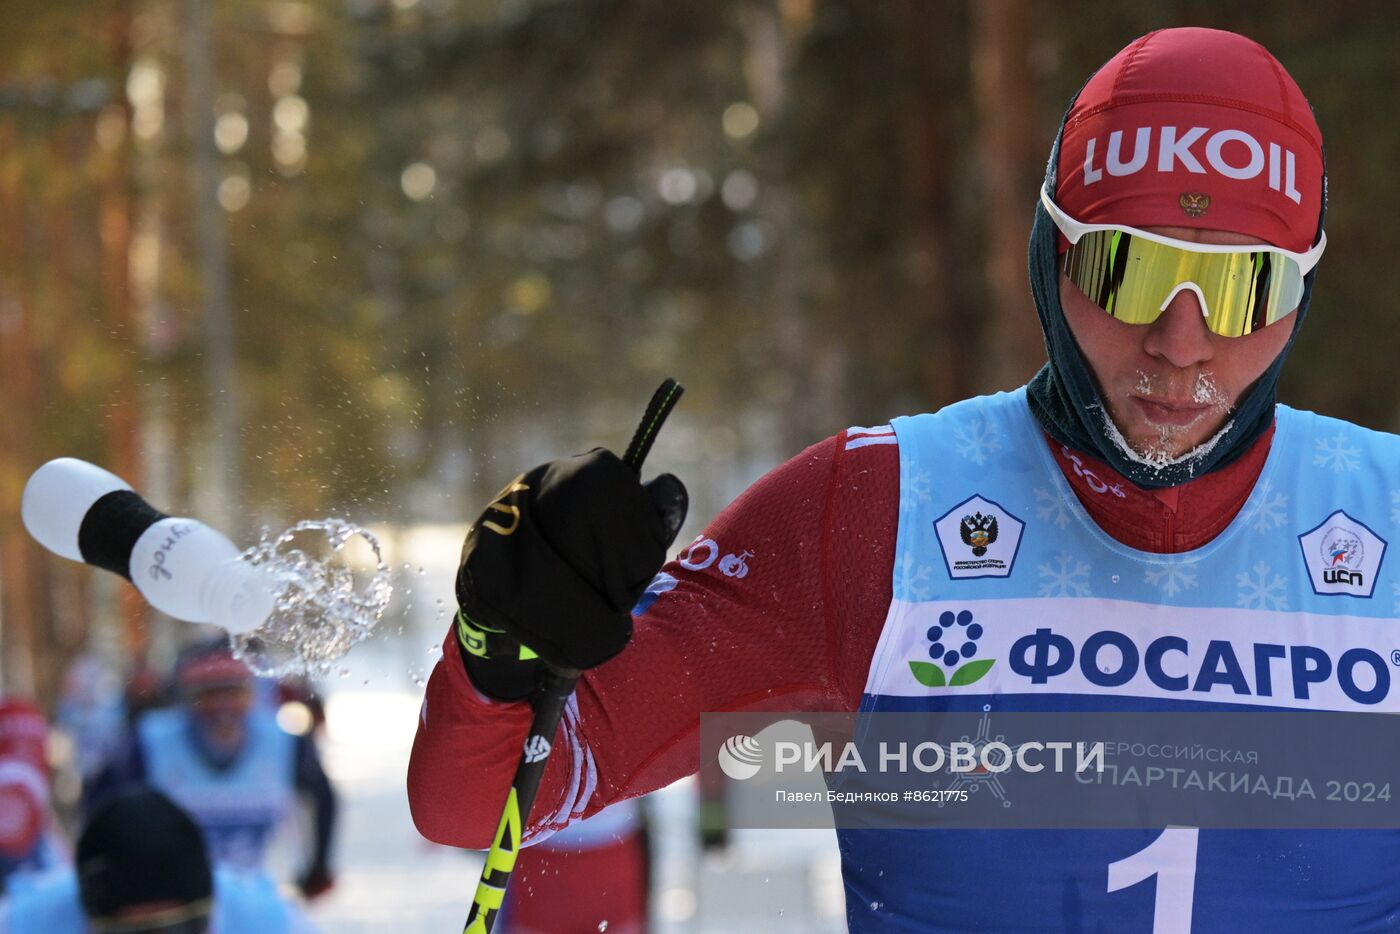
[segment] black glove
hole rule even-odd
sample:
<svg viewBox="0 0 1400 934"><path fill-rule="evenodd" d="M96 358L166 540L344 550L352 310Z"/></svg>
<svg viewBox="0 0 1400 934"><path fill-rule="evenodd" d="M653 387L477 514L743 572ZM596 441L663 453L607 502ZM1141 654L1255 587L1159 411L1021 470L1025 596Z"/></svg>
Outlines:
<svg viewBox="0 0 1400 934"><path fill-rule="evenodd" d="M330 891L334 886L334 878L327 866L320 864L315 864L307 869L297 880L297 886L304 898L310 901Z"/></svg>
<svg viewBox="0 0 1400 934"><path fill-rule="evenodd" d="M620 652L632 636L631 610L662 565L685 517L688 500L683 484L667 473L643 485L634 470L602 448L534 468L511 483L482 514L466 536L455 588L460 607L455 628L469 675L479 690L500 700L518 700L531 694L544 661L558 668L592 669Z"/></svg>

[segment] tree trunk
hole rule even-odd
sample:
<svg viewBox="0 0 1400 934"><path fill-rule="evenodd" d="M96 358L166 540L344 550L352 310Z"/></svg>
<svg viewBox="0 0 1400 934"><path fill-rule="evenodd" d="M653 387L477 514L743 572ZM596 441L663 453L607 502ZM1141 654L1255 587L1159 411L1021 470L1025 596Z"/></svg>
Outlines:
<svg viewBox="0 0 1400 934"><path fill-rule="evenodd" d="M194 221L203 302L205 378L210 407L205 473L210 479L210 489L203 491L207 504L200 507L204 519L239 542L246 513L241 507L242 498L239 389L228 240L225 217L218 200L219 168L214 139L214 75L209 0L186 0L188 126Z"/></svg>
<svg viewBox="0 0 1400 934"><path fill-rule="evenodd" d="M124 360L139 360L144 357L142 335L136 318L130 280L133 203L131 165L131 105L125 94L118 92L98 120L120 127L122 132L99 133L98 164L102 291L106 322L112 338L122 344ZM134 366L118 366L113 375L107 423L108 469L139 489L144 489L145 476L140 456L140 405ZM132 59L132 0L107 0L106 42L111 55L107 73L110 86L123 90ZM143 658L147 648L146 610L144 602L133 588L121 587L118 599L122 644L129 658Z"/></svg>
<svg viewBox="0 0 1400 934"><path fill-rule="evenodd" d="M1027 0L980 0L972 5L972 84L978 124L976 144L981 168L988 306L979 391L1007 390L1023 384L1045 360L1044 343L1030 294L1027 270L1027 248L1044 148L1036 137L1034 86L1029 61L1031 3Z"/></svg>
<svg viewBox="0 0 1400 934"><path fill-rule="evenodd" d="M0 419L0 618L3 622L3 690L8 694L35 697L38 684L35 667L35 635L47 623L44 564L20 521L21 490L33 465L32 423L36 394L36 366L32 330L32 271L43 266L31 248L31 235L24 206L25 184L22 166L22 143L13 117L0 122L0 152L10 157L0 164L0 251L6 260L0 284L0 357L6 364L0 368L0 390L6 400L6 416Z"/></svg>
<svg viewBox="0 0 1400 934"><path fill-rule="evenodd" d="M972 394L978 364L968 345L976 340L977 322L969 312L965 281L955 257L955 235L951 194L955 144L950 140L948 107L949 83L941 63L946 59L943 46L958 34L955 10L946 4L927 4L917 0L899 0L893 19L895 38L907 79L902 84L909 89L906 104L899 110L900 165L915 266L924 272L919 278L919 293L909 305L907 318L900 325L919 346L923 407L936 408Z"/></svg>
<svg viewBox="0 0 1400 934"><path fill-rule="evenodd" d="M833 407L837 405L843 370L839 348L820 347L814 338L802 280L805 242L797 198L790 179L791 157L786 135L775 135L759 165L762 178L762 214L773 225L775 236L767 311L772 322L774 346L773 359L787 398L782 419L782 450L797 451L829 433ZM766 2L755 5L743 19L747 44L745 70L750 96L758 112L761 127L782 127L789 107L789 71L793 40L810 27L811 5L800 2Z"/></svg>

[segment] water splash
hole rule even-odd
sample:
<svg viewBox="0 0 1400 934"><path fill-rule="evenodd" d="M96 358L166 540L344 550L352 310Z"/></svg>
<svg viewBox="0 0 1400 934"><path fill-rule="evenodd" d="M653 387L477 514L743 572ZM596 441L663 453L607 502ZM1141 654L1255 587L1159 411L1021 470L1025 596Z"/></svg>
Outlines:
<svg viewBox="0 0 1400 934"><path fill-rule="evenodd" d="M373 632L392 596L391 576L377 539L368 530L339 519L302 520L273 539L265 530L261 542L240 554L240 559L264 570L279 588L273 612L261 627L232 638L234 654L260 675L275 677L306 673L329 674L333 663ZM349 563L344 549L356 539L362 539L373 552L373 569L367 576ZM297 544L320 537L325 547L323 555L308 552Z"/></svg>

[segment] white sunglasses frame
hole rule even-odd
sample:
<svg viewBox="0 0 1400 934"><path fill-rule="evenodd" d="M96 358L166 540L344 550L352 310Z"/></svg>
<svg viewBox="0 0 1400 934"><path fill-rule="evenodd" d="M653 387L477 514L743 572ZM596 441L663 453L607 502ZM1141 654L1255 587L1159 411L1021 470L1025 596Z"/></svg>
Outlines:
<svg viewBox="0 0 1400 934"><path fill-rule="evenodd" d="M1321 233L1317 243L1304 253L1293 252L1270 244L1208 244L1179 240L1125 225L1082 223L1069 216L1052 201L1046 187L1042 186L1039 199L1060 231L1073 246L1086 234L1097 231L1122 231L1149 241L1190 252L1215 254L1220 253L1265 252L1275 253L1288 257L1298 264L1301 273L1304 277L1316 266L1325 249L1327 241L1325 232Z"/></svg>

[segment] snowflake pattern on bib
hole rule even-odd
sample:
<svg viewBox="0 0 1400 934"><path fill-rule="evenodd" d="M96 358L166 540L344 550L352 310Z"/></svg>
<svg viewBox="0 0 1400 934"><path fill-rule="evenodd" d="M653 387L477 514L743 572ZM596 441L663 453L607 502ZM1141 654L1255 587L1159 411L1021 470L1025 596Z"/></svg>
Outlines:
<svg viewBox="0 0 1400 934"><path fill-rule="evenodd" d="M1244 507L1214 540L1179 556L1138 552L1099 529L1076 499L1032 417L1023 391L964 401L936 413L892 422L900 449L901 491L893 596L867 679L861 711L906 710L1014 711L1272 708L1400 713L1400 676L1351 677L1358 666L1387 674L1400 654L1400 580L1383 554L1400 527L1400 439L1279 405L1269 456ZM1383 929L1382 918L1400 916L1400 832L1232 831L1159 828L1133 831L838 831L851 930L1151 931L1160 883L1111 886L1112 870L1176 845L1191 861L1173 881L1192 881L1188 897L1195 934L1268 929L1270 934ZM987 509L995 509L1000 524L1022 521L1018 552L997 575L971 575L958 569L980 560L973 548L994 548ZM1095 647L1110 644L1111 679ZM968 516L961 540L950 528ZM1306 886L1294 869L1307 866Z"/></svg>

